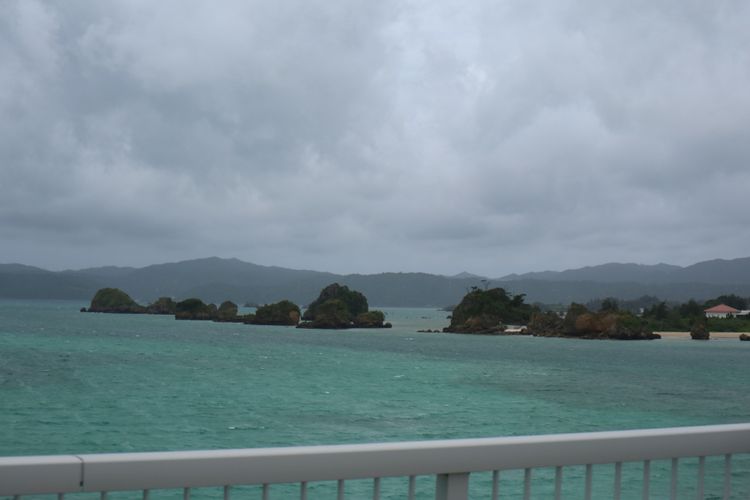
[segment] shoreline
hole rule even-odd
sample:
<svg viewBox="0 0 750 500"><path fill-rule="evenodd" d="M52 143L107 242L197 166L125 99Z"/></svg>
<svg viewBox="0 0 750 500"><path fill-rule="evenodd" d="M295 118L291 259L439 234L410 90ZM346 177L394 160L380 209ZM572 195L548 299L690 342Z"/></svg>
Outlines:
<svg viewBox="0 0 750 500"><path fill-rule="evenodd" d="M692 340L690 336L690 332L684 331L655 331L653 332L662 336L662 340ZM709 340L730 340L739 341L740 332L715 332L711 331Z"/></svg>

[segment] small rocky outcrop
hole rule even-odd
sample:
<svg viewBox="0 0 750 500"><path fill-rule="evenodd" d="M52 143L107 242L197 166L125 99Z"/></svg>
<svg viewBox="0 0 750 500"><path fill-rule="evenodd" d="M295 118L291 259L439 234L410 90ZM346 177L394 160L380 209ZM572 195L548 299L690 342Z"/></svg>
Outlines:
<svg viewBox="0 0 750 500"><path fill-rule="evenodd" d="M358 314L353 321L353 326L356 328L390 328L392 327L391 323L385 321L385 315L382 311L374 310Z"/></svg>
<svg viewBox="0 0 750 500"><path fill-rule="evenodd" d="M691 326L690 333L691 339L696 340L710 340L710 333L705 322L706 321L697 321Z"/></svg>
<svg viewBox="0 0 750 500"><path fill-rule="evenodd" d="M302 317L304 321L313 320L320 312L321 308L326 309L331 308L325 304L334 301L339 301L346 312L354 316L369 310L369 306L366 298L361 292L350 290L347 286L334 283L325 287L320 293L317 299L310 303Z"/></svg>
<svg viewBox="0 0 750 500"><path fill-rule="evenodd" d="M163 315L174 315L176 312L176 302L169 297L161 297L155 301L151 304L147 306L146 311L148 314Z"/></svg>
<svg viewBox="0 0 750 500"><path fill-rule="evenodd" d="M97 291L92 300L87 312L119 313L141 314L146 312L146 308L138 304L125 292L117 288L104 288Z"/></svg>
<svg viewBox="0 0 750 500"><path fill-rule="evenodd" d="M362 293L351 290L346 286L335 283L324 288L317 299L310 304L302 317L303 322L299 324L298 328L341 329L350 328L380 328L389 327L391 324L383 323L384 315L381 311L369 311L369 306L366 298Z"/></svg>
<svg viewBox="0 0 750 500"><path fill-rule="evenodd" d="M352 315L344 302L338 299L329 299L317 305L313 314L306 312L303 317L304 321L297 326L300 328L335 329L344 329L352 327Z"/></svg>
<svg viewBox="0 0 750 500"><path fill-rule="evenodd" d="M469 292L453 310L451 317L451 323L449 327L444 328L443 332L454 333L496 335L502 334L505 329L504 322L527 323L533 309L530 305L524 304L524 295L511 296L502 287L486 290L475 289Z"/></svg>
<svg viewBox="0 0 750 500"><path fill-rule="evenodd" d="M214 304L206 304L201 300L197 298L190 298L177 303L176 306L175 319L180 320L211 320L217 317L218 310Z"/></svg>
<svg viewBox="0 0 750 500"><path fill-rule="evenodd" d="M481 314L466 318L464 322L456 322L452 321L450 326L444 329L445 332L454 333L498 335L503 333L506 327L502 323L502 319L498 316L491 314Z"/></svg>
<svg viewBox="0 0 750 500"><path fill-rule="evenodd" d="M301 316L300 307L288 300L283 300L273 304L262 305L258 307L254 315L249 322L253 324L264 325L276 325L295 326L299 323Z"/></svg>
<svg viewBox="0 0 750 500"><path fill-rule="evenodd" d="M750 335L746 334L747 333L743 333L739 335L739 340L742 341L750 341Z"/></svg>
<svg viewBox="0 0 750 500"><path fill-rule="evenodd" d="M563 319L553 312L539 313L534 313L527 327L527 333L535 336L548 337L561 337L591 339L630 340L651 340L661 338L658 334L651 332L640 319L627 312L613 311L603 311L595 313L588 311L584 305L572 303Z"/></svg>
<svg viewBox="0 0 750 500"><path fill-rule="evenodd" d="M243 322L243 317L238 316L238 305L231 301L225 301L220 304L217 310L214 318L211 319L217 322Z"/></svg>
<svg viewBox="0 0 750 500"><path fill-rule="evenodd" d="M644 327L635 327L626 325L624 321L617 319L603 332L603 338L613 340L653 340L662 338L659 334L656 334Z"/></svg>

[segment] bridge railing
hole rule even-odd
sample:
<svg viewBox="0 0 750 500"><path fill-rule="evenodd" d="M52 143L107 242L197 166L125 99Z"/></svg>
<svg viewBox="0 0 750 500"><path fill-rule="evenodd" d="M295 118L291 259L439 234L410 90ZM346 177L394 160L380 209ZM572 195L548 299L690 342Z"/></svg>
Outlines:
<svg viewBox="0 0 750 500"><path fill-rule="evenodd" d="M683 480L691 483L697 498L703 498L706 475L706 457L720 457L722 465L722 498L732 498L733 476L733 456L750 453L750 424L725 425L532 436L429 441L223 450L11 457L0 457L0 494L15 498L35 494L56 494L60 498L69 493L98 492L105 499L108 492L138 491L147 500L152 490L180 489L187 500L194 488L219 487L225 498L230 498L235 486L260 485L263 500L270 498L271 484L296 482L300 499L306 499L308 482L334 481L337 499L345 499L347 480L372 479L371 498L380 499L382 478L405 477L408 485L402 497L415 499L415 477L427 475L435 477L434 499L439 500L466 500L469 496L469 481L472 473L491 473L490 490L484 498L499 498L498 480L500 471L523 470L523 499L532 499L532 471L538 468L554 468L553 493L555 499L562 498L565 466L585 466L584 499L592 499L593 465L613 463L612 498L620 499L623 478L622 463L637 462L643 465L639 488L643 498L650 498L651 462L657 460L671 461L669 498L678 499L678 484ZM697 459L694 478L678 475L680 460Z"/></svg>

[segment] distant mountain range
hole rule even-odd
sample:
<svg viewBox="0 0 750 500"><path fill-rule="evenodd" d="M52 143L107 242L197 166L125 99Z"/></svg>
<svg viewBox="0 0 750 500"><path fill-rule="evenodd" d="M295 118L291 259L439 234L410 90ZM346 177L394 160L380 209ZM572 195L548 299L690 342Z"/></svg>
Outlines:
<svg viewBox="0 0 750 500"><path fill-rule="evenodd" d="M697 263L686 267L664 264L649 265L612 263L567 270L558 272L554 271L534 272L522 274L511 274L498 279L502 281L537 280L550 281L588 281L600 283L633 282L647 284L700 283L720 285L750 283L750 257L730 260L716 259Z"/></svg>
<svg viewBox="0 0 750 500"><path fill-rule="evenodd" d="M583 302L596 298L613 297L631 300L647 294L666 300L703 300L727 293L750 296L750 258L705 261L685 267L664 264L648 265L612 263L557 272L551 271L508 275L494 280L467 273L449 276L420 273L386 273L367 275L352 274L348 275L256 265L238 260L213 257L137 268L112 266L56 272L19 264L0 264L0 298L35 299L66 299L89 300L100 287L119 287L144 304L163 295L179 299L195 297L214 302L229 300L237 302L267 303L287 298L303 306L312 301L324 286L337 282L363 292L374 306L442 306L456 304L471 287L501 286L514 293L526 293L528 302L556 303Z"/></svg>

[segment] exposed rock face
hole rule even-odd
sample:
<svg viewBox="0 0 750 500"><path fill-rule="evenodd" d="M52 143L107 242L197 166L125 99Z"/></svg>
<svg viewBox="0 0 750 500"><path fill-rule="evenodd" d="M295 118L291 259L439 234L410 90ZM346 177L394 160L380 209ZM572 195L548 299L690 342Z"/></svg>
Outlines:
<svg viewBox="0 0 750 500"><path fill-rule="evenodd" d="M742 341L750 341L750 335L746 334L747 333L742 333L741 335L740 333L739 340Z"/></svg>
<svg viewBox="0 0 750 500"><path fill-rule="evenodd" d="M383 312L378 310L374 310L359 314L354 318L353 323L354 327L359 328L391 328L392 326L389 322L384 322L385 316Z"/></svg>
<svg viewBox="0 0 750 500"><path fill-rule="evenodd" d="M490 335L503 333L506 327L502 323L500 317L490 314L480 314L482 315L470 316L462 323L456 323L452 321L450 326L444 329L445 332L452 333L479 334L485 334Z"/></svg>
<svg viewBox="0 0 750 500"><path fill-rule="evenodd" d="M591 339L634 340L649 340L661 338L648 330L640 319L628 313L613 311L606 311L595 313L589 312L583 305L572 303L564 319L551 312L533 314L527 330L531 335L549 337L567 337Z"/></svg>
<svg viewBox="0 0 750 500"><path fill-rule="evenodd" d="M634 328L627 326L619 321L617 321L605 330L603 338L617 340L652 340L661 338L660 334L655 334L644 327Z"/></svg>
<svg viewBox="0 0 750 500"><path fill-rule="evenodd" d="M323 289L317 299L310 304L302 317L304 321L297 326L301 328L340 329L355 327L364 328L381 328L391 326L383 323L384 315L381 311L369 311L368 302L364 295L359 292L351 290L347 287L334 283Z"/></svg>
<svg viewBox="0 0 750 500"><path fill-rule="evenodd" d="M116 288L104 288L97 291L91 302L88 312L119 313L134 313L138 314L147 312L145 308L134 301L128 294L121 290Z"/></svg>
<svg viewBox="0 0 750 500"><path fill-rule="evenodd" d="M300 307L288 300L283 300L273 304L269 304L258 307L253 319L250 322L254 324L265 325L280 325L295 326L299 323L301 315Z"/></svg>
<svg viewBox="0 0 750 500"><path fill-rule="evenodd" d="M444 332L455 333L484 334L502 334L505 329L503 322L527 322L532 311L532 307L523 302L524 295L510 296L502 287L488 290L474 289L463 298L460 304L453 309L450 326L445 328Z"/></svg>
<svg viewBox="0 0 750 500"><path fill-rule="evenodd" d="M148 314L167 315L174 315L176 312L176 302L168 297L160 297L160 298L148 306L147 305L146 311Z"/></svg>
<svg viewBox="0 0 750 500"><path fill-rule="evenodd" d="M697 321L691 326L690 333L691 339L696 340L710 340L710 333L705 322L703 321Z"/></svg>
<svg viewBox="0 0 750 500"><path fill-rule="evenodd" d="M209 320L213 319L217 316L218 310L214 304L206 304L201 300L197 298L190 298L177 303L176 308L175 319L182 320Z"/></svg>

